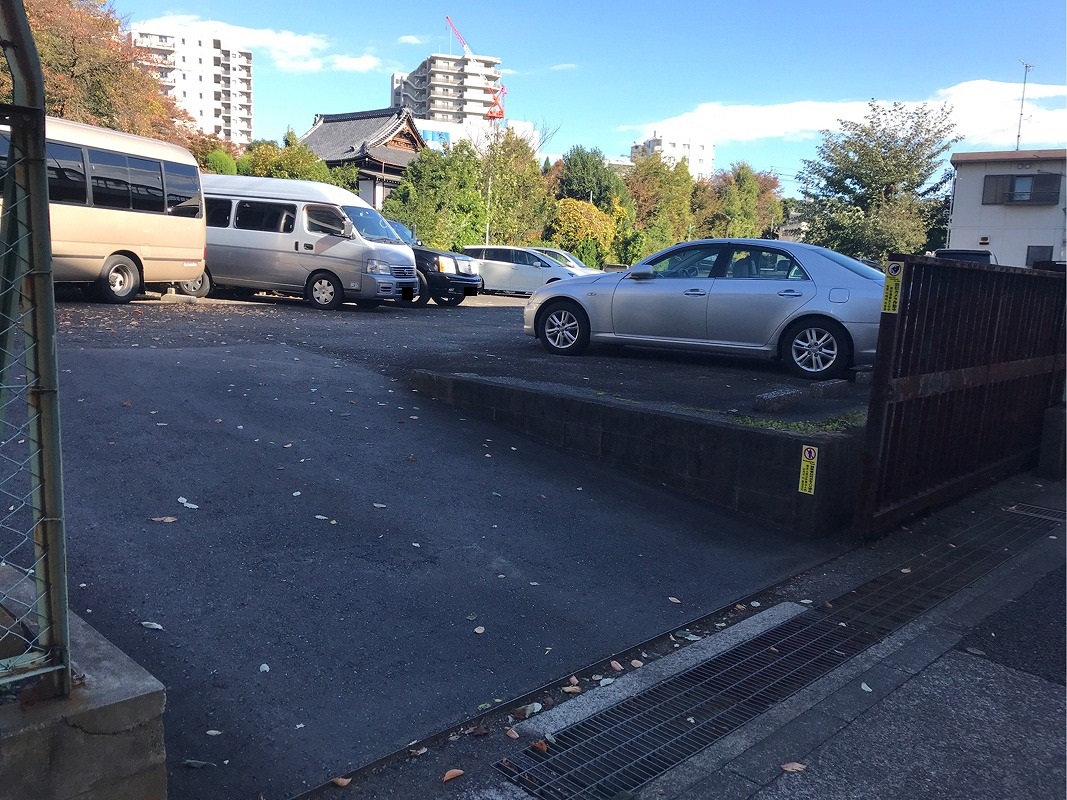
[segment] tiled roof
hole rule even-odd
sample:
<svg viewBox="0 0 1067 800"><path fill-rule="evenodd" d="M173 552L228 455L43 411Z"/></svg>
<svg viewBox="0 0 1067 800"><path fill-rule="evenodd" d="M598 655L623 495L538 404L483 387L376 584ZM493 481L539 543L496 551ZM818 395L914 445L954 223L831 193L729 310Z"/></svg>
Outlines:
<svg viewBox="0 0 1067 800"><path fill-rule="evenodd" d="M314 126L301 138L301 142L327 163L333 163L354 159L384 145L407 126L419 136L414 124L410 122L412 115L410 109L399 106L382 109L341 114L328 114L316 115ZM405 154L407 160L399 161L391 157L389 163L407 164L416 154L385 147L390 153ZM424 145L420 135L419 142Z"/></svg>

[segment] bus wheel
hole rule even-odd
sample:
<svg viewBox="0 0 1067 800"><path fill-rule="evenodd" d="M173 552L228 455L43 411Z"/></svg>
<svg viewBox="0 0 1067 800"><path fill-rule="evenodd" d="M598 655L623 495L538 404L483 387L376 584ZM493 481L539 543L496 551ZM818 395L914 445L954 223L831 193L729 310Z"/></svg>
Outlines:
<svg viewBox="0 0 1067 800"><path fill-rule="evenodd" d="M322 309L335 309L340 307L344 300L344 291L340 280L329 272L319 272L311 276L306 288L306 298L314 307Z"/></svg>
<svg viewBox="0 0 1067 800"><path fill-rule="evenodd" d="M178 289L182 294L198 298L202 298L208 296L212 288L210 277L206 269L199 277L191 281L178 282Z"/></svg>
<svg viewBox="0 0 1067 800"><path fill-rule="evenodd" d="M134 262L125 256L113 255L107 260L103 274L96 282L96 295L102 302L115 304L128 303L137 295L140 287L140 274Z"/></svg>

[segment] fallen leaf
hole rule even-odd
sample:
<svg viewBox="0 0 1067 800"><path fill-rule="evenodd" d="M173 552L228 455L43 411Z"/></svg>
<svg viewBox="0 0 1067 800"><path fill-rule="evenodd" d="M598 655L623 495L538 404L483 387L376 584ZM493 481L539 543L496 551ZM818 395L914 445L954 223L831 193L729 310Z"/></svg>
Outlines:
<svg viewBox="0 0 1067 800"><path fill-rule="evenodd" d="M680 604L682 601L676 597L670 595L667 599L671 602L676 604Z"/></svg>
<svg viewBox="0 0 1067 800"><path fill-rule="evenodd" d="M198 769L209 766L213 767L217 766L215 763L190 759L182 761L182 765L191 768Z"/></svg>
<svg viewBox="0 0 1067 800"><path fill-rule="evenodd" d="M150 521L161 523L172 523L177 521L177 518L172 516L166 516L160 517L150 518Z"/></svg>
<svg viewBox="0 0 1067 800"><path fill-rule="evenodd" d="M288 443L283 445L283 448L290 448L294 445L292 443Z"/></svg>
<svg viewBox="0 0 1067 800"><path fill-rule="evenodd" d="M341 787L346 787L352 782L352 778L339 777L335 777L330 781L335 785Z"/></svg>
<svg viewBox="0 0 1067 800"><path fill-rule="evenodd" d="M449 769L444 775L441 782L446 782L452 780L461 776L464 774L464 771L460 769Z"/></svg>
<svg viewBox="0 0 1067 800"><path fill-rule="evenodd" d="M607 677L600 680L599 683L600 686L607 686L615 682L615 679Z"/></svg>
<svg viewBox="0 0 1067 800"><path fill-rule="evenodd" d="M801 602L800 603L808 605L812 605L813 601L809 599L803 599L799 601Z"/></svg>
<svg viewBox="0 0 1067 800"><path fill-rule="evenodd" d="M373 503L373 507L375 508L382 509L387 507L387 505L382 503Z"/></svg>
<svg viewBox="0 0 1067 800"><path fill-rule="evenodd" d="M747 607L741 604L736 604L735 606L735 610L740 611L745 611Z"/></svg>
<svg viewBox="0 0 1067 800"><path fill-rule="evenodd" d="M752 601L749 606L756 608L761 607L761 603L757 601Z"/></svg>
<svg viewBox="0 0 1067 800"><path fill-rule="evenodd" d="M833 605L828 601L824 601L822 605L822 608L827 609L832 609Z"/></svg>
<svg viewBox="0 0 1067 800"><path fill-rule="evenodd" d="M413 757L417 757L425 754L429 750L425 747L421 747L416 749L410 749L408 754Z"/></svg>
<svg viewBox="0 0 1067 800"><path fill-rule="evenodd" d="M270 668L268 664L264 663L260 665L259 670L260 672L265 673L270 671Z"/></svg>
<svg viewBox="0 0 1067 800"><path fill-rule="evenodd" d="M624 667L617 661L614 660L609 663L613 670L618 671L624 671Z"/></svg>
<svg viewBox="0 0 1067 800"><path fill-rule="evenodd" d="M469 735L478 736L485 736L490 732L489 728L482 721L480 723L470 728L466 731Z"/></svg>
<svg viewBox="0 0 1067 800"><path fill-rule="evenodd" d="M776 648L772 646L768 648L769 652L777 654L781 651Z"/></svg>
<svg viewBox="0 0 1067 800"><path fill-rule="evenodd" d="M798 762L788 762L781 765L782 771L794 773L806 770L806 765Z"/></svg>
<svg viewBox="0 0 1067 800"><path fill-rule="evenodd" d="M544 494L540 494L540 492L537 496L537 499L542 500L546 499L546 497Z"/></svg>
<svg viewBox="0 0 1067 800"><path fill-rule="evenodd" d="M869 692L867 693L873 692L873 690L869 685L864 682L861 682L861 689L865 692Z"/></svg>
<svg viewBox="0 0 1067 800"><path fill-rule="evenodd" d="M477 617L477 614L472 612L473 613L468 614L466 618L466 619L470 621L474 621Z"/></svg>
<svg viewBox="0 0 1067 800"><path fill-rule="evenodd" d="M903 568L899 571L902 573L907 574L911 573L912 570L909 568Z"/></svg>
<svg viewBox="0 0 1067 800"><path fill-rule="evenodd" d="M484 626L477 626L474 630L475 633L481 635L479 634L484 634L485 630Z"/></svg>
<svg viewBox="0 0 1067 800"><path fill-rule="evenodd" d="M318 520L322 520L324 521L328 519L328 517L323 515L315 515L314 519Z"/></svg>
<svg viewBox="0 0 1067 800"><path fill-rule="evenodd" d="M569 685L562 687L561 691L565 693L572 694L580 694L583 690L578 686Z"/></svg>
<svg viewBox="0 0 1067 800"><path fill-rule="evenodd" d="M633 659L630 663L631 666L635 668L639 668L643 666L643 662L637 659Z"/></svg>
<svg viewBox="0 0 1067 800"><path fill-rule="evenodd" d="M122 407L127 408L133 407L132 406L132 402L130 401L125 401L122 405Z"/></svg>
<svg viewBox="0 0 1067 800"><path fill-rule="evenodd" d="M572 675L569 679L569 684L573 686L577 686L579 683L579 679L578 681L577 677Z"/></svg>
<svg viewBox="0 0 1067 800"><path fill-rule="evenodd" d="M543 753L547 752L548 747L547 743L543 740L539 740L532 743L531 742L531 746Z"/></svg>
<svg viewBox="0 0 1067 800"><path fill-rule="evenodd" d="M407 457L408 462L415 462L418 460L417 459L414 454L412 454Z"/></svg>
<svg viewBox="0 0 1067 800"><path fill-rule="evenodd" d="M595 674L591 675L591 680L595 682L598 682L603 679L604 676L600 674Z"/></svg>
<svg viewBox="0 0 1067 800"><path fill-rule="evenodd" d="M512 716L518 720L525 720L542 710L543 707L541 703L535 702L518 708L512 712Z"/></svg>
<svg viewBox="0 0 1067 800"><path fill-rule="evenodd" d="M507 737L514 739L518 739L521 735L511 727L504 727L504 732Z"/></svg>
<svg viewBox="0 0 1067 800"><path fill-rule="evenodd" d="M986 652L980 649L972 647L967 647L966 652L976 655L980 655L982 656L986 655Z"/></svg>
<svg viewBox="0 0 1067 800"><path fill-rule="evenodd" d="M206 731L206 735L211 736L217 736L221 735L222 731L211 729L213 730L210 730Z"/></svg>
<svg viewBox="0 0 1067 800"><path fill-rule="evenodd" d="M142 621L141 624L143 627L154 630L164 630L163 626L155 622L146 621Z"/></svg>

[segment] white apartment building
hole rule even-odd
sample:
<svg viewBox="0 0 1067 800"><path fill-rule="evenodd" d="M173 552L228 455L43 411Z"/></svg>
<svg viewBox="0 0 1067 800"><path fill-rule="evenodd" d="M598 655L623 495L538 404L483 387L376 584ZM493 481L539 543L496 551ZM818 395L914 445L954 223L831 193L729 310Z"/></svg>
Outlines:
<svg viewBox="0 0 1067 800"><path fill-rule="evenodd" d="M980 249L992 251L1002 266L1031 266L1038 261L1063 261L1067 247L1067 202L1063 185L1067 175L1067 149L1051 149L961 153L952 154L950 161L956 172L947 247L955 249Z"/></svg>
<svg viewBox="0 0 1067 800"><path fill-rule="evenodd" d="M500 58L465 53L461 55L432 54L410 73L394 73L392 77L391 106L408 106L417 119L460 125L470 122L503 117L503 109L500 103Z"/></svg>
<svg viewBox="0 0 1067 800"><path fill-rule="evenodd" d="M252 52L234 47L225 41L205 35L201 30L146 31L135 26L132 31L133 43L147 51L150 57L146 65L153 70L170 96L193 117L201 130L239 144L246 144L252 140L253 123L252 108Z"/></svg>
<svg viewBox="0 0 1067 800"><path fill-rule="evenodd" d="M689 172L694 179L710 179L714 171L714 145L712 141L695 136L690 131L676 130L663 132L653 132L652 137L642 142L636 143L631 147L631 159L651 155L658 152L665 161L676 165L684 157L687 161Z"/></svg>

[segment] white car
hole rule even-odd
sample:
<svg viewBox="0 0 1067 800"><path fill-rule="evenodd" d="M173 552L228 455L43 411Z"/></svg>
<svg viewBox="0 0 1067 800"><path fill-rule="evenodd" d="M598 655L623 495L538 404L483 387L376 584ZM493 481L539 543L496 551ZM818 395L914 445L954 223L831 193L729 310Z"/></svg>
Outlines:
<svg viewBox="0 0 1067 800"><path fill-rule="evenodd" d="M881 313L885 274L858 261L827 249L801 243L772 240L717 239L681 243L642 260L627 271L582 277L548 285L534 292L524 310L524 330L552 353L580 354L590 342L676 348L781 360L790 371L801 377L823 379L837 376L853 365L873 362Z"/></svg>
<svg viewBox="0 0 1067 800"><path fill-rule="evenodd" d="M483 291L529 293L547 284L576 277L584 273L576 269L562 264L531 248L504 246L478 246L465 246L462 252L479 261L479 273L483 280Z"/></svg>
<svg viewBox="0 0 1067 800"><path fill-rule="evenodd" d="M532 248L538 252L546 255L564 265L568 266L582 274L598 274L602 271L587 266L579 259L570 252L558 248L538 247Z"/></svg>

